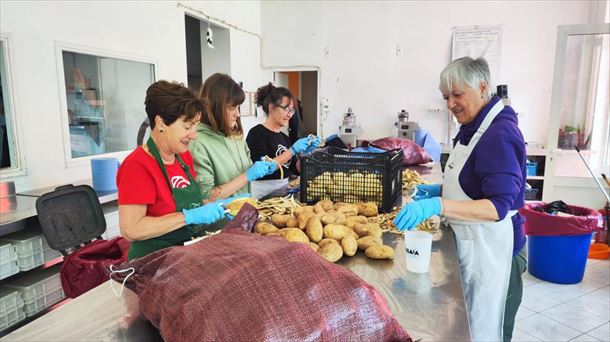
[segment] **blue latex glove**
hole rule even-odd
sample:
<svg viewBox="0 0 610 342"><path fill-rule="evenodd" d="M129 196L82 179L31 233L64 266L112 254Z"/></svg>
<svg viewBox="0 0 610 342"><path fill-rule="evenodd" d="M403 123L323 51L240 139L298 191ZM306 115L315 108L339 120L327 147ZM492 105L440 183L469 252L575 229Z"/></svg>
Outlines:
<svg viewBox="0 0 610 342"><path fill-rule="evenodd" d="M211 224L225 217L225 209L221 205L216 202L212 202L193 209L183 209L182 211L185 217L185 221L187 225L192 224Z"/></svg>
<svg viewBox="0 0 610 342"><path fill-rule="evenodd" d="M402 208L395 218L394 223L397 227L401 231L414 229L420 223L434 215L441 215L441 197L436 197L428 199L423 199L419 201L414 201L407 204Z"/></svg>
<svg viewBox="0 0 610 342"><path fill-rule="evenodd" d="M290 148L290 150L293 155L297 155L305 151L310 145L310 141L311 141L315 140L309 137L303 137L305 138L298 139Z"/></svg>
<svg viewBox="0 0 610 342"><path fill-rule="evenodd" d="M303 151L303 155L308 155L315 151L317 149L321 142L321 138L320 137L316 137L315 139L310 140L310 142L309 147L304 150L306 151Z"/></svg>
<svg viewBox="0 0 610 342"><path fill-rule="evenodd" d="M442 188L440 184L420 184L416 185L417 192L412 198L416 201L436 197L440 197L441 195Z"/></svg>
<svg viewBox="0 0 610 342"><path fill-rule="evenodd" d="M246 177L248 181L252 182L253 181L274 173L276 170L276 163L274 162L260 161L256 161L251 167L247 169L246 173Z"/></svg>

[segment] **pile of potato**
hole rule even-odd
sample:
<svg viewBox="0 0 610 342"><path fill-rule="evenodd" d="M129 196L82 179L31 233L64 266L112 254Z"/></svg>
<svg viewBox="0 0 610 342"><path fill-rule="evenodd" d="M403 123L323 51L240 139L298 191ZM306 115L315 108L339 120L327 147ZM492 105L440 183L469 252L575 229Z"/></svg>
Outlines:
<svg viewBox="0 0 610 342"><path fill-rule="evenodd" d="M334 203L328 199L317 202L314 206L305 206L295 209L292 214L276 214L271 216L271 222L259 222L256 226L256 233L267 236L281 236L289 241L303 243L308 245L328 261L335 262L341 259L344 255L349 256L355 255L358 249L365 251L365 255L374 259L393 259L394 251L390 246L383 245L382 236L383 232L380 226L374 223L369 223L368 217L378 216L378 208L376 204L371 202L354 204L341 202Z"/></svg>
<svg viewBox="0 0 610 342"><path fill-rule="evenodd" d="M337 202L343 202L354 203L362 201L365 202L369 201L381 204L383 192L383 188L380 174L368 173L364 173L355 171L345 172L331 172L327 171L307 181L307 196L306 201L311 202L321 199L330 200Z"/></svg>

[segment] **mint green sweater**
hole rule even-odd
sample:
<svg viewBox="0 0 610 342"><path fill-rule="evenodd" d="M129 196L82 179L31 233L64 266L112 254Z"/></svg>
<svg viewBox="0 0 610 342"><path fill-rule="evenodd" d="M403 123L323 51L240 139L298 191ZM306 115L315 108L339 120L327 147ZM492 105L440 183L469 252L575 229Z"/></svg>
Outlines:
<svg viewBox="0 0 610 342"><path fill-rule="evenodd" d="M252 163L250 157L250 152L246 143L243 137L227 137L223 134L215 131L207 124L200 123L197 129L198 134L196 139L190 143L189 149L192 155L200 191L204 199L209 198L210 191L215 187L226 183L245 172ZM249 192L249 184L234 192L235 195Z"/></svg>

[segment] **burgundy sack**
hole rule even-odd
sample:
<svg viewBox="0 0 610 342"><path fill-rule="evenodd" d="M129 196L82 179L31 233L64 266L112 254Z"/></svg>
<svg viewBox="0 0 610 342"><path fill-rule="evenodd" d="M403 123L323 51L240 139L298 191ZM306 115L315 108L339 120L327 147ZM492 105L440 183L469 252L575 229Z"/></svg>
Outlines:
<svg viewBox="0 0 610 342"><path fill-rule="evenodd" d="M412 141L399 138L388 137L376 140L370 143L370 145L388 151L396 149L403 149L403 165L406 166L424 164L432 161L432 159L424 149Z"/></svg>
<svg viewBox="0 0 610 342"><path fill-rule="evenodd" d="M534 236L544 236L577 235L590 234L597 230L601 222L601 216L596 210L576 206L568 205L569 214L574 215L569 217L548 214L534 209L546 207L546 203L540 202L530 202L518 211L525 219L525 230L527 235Z"/></svg>
<svg viewBox="0 0 610 342"><path fill-rule="evenodd" d="M413 341L393 316L384 297L374 288L346 268L326 261L305 244L289 242L280 237L267 237L249 233L258 216L254 208L246 204L235 219L222 232L191 245L166 248L122 265L122 270L132 266L136 271L126 282L138 294L140 311L160 332L165 341ZM243 215L250 215L246 220Z"/></svg>
<svg viewBox="0 0 610 342"><path fill-rule="evenodd" d="M97 240L78 250L67 256L62 265L60 272L60 276L63 290L66 296L71 298L75 298L93 288L109 280L110 265L118 266L127 260L130 242L121 237L117 237L110 240Z"/></svg>

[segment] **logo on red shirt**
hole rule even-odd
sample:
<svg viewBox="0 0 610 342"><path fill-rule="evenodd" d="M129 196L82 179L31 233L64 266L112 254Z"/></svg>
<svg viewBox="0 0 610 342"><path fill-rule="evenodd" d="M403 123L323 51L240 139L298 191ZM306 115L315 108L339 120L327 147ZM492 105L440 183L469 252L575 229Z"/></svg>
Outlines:
<svg viewBox="0 0 610 342"><path fill-rule="evenodd" d="M177 175L179 176L173 176L171 179L171 183L173 188L185 188L189 186L190 184L189 180L182 176Z"/></svg>

